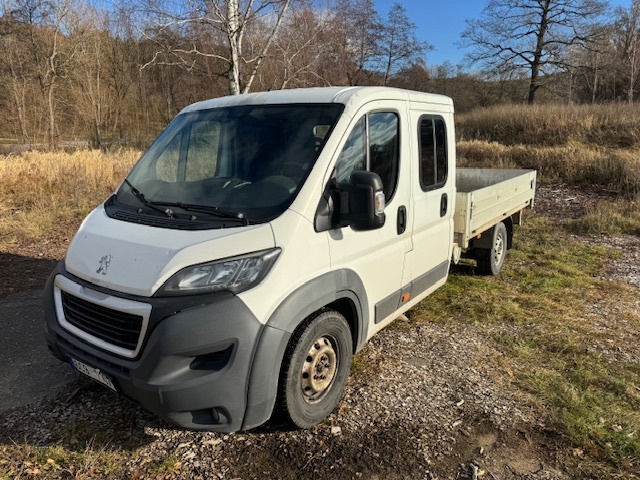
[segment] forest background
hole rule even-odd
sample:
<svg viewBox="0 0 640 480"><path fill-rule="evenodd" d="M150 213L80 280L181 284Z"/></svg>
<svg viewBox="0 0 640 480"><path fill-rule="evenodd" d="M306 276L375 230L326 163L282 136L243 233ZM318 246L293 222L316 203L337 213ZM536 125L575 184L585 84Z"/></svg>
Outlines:
<svg viewBox="0 0 640 480"><path fill-rule="evenodd" d="M428 65L426 58L432 46L418 38L419 22L412 22L401 2L394 3L385 19L378 14L373 0L129 0L107 5L99 0L0 0L0 148L9 151L21 146L55 149L65 146L104 148L114 144L144 148L184 106L199 100L243 92L330 85L386 85L445 94L454 98L458 113L503 103L635 103L640 93L640 1L633 0L628 8L596 0L490 0L480 17L468 20L459 44L471 50L462 64Z"/></svg>

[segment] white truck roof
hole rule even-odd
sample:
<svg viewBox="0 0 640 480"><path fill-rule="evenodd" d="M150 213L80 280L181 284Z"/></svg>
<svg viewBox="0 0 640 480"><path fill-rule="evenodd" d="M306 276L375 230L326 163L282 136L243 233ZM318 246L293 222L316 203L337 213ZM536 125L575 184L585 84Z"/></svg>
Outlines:
<svg viewBox="0 0 640 480"><path fill-rule="evenodd" d="M352 103L356 106L374 100L407 100L432 104L449 105L453 111L453 103L451 98L441 95L429 93L411 91L389 87L367 86L363 87L320 87L270 91L228 96L198 102L184 108L180 113L190 112L200 110L223 107L244 105L281 104L315 104L338 103L346 105Z"/></svg>

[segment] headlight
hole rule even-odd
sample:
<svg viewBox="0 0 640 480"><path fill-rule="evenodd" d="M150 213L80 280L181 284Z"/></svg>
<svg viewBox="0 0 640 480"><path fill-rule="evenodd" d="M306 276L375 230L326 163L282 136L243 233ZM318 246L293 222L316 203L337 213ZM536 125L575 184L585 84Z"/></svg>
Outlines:
<svg viewBox="0 0 640 480"><path fill-rule="evenodd" d="M208 293L218 291L229 291L236 294L249 289L259 284L269 271L282 251L277 248L208 263L194 265L183 269L175 274L159 289L157 296L170 296Z"/></svg>

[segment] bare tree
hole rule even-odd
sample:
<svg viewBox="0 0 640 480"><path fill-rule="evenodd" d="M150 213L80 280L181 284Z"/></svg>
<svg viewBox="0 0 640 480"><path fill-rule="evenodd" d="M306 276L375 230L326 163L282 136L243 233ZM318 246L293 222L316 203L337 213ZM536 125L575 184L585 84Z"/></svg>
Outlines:
<svg viewBox="0 0 640 480"><path fill-rule="evenodd" d="M599 29L600 35L596 36L588 44L572 46L569 50L567 61L562 68L566 75L558 76L559 84L555 89L559 90L566 89L563 93L567 99L568 103L572 103L575 97L577 101L594 103L604 95L603 89L613 76L611 72L618 68L617 55L614 42L612 42L612 26L606 26L603 29Z"/></svg>
<svg viewBox="0 0 640 480"><path fill-rule="evenodd" d="M3 17L0 21L0 48L4 52L3 61L0 66L6 78L5 82L10 90L18 122L19 134L24 144L29 142L26 114L28 93L30 89L32 75L29 60L30 56L26 44L22 39L26 37L26 28L9 17Z"/></svg>
<svg viewBox="0 0 640 480"><path fill-rule="evenodd" d="M380 49L379 42L382 23L376 10L372 0L355 1L348 0L338 2L337 17L344 19L347 32L346 52L353 63L353 67L348 70L349 82L352 86L360 84L365 69L373 67L372 63L379 53Z"/></svg>
<svg viewBox="0 0 640 480"><path fill-rule="evenodd" d="M82 36L78 41L78 45L73 78L78 87L76 92L80 98L82 107L78 113L85 118L90 126L90 134L92 148L101 148L106 107L108 103L108 89L106 85L107 70L106 51L111 38L106 34L105 17L93 8L88 8L83 19L83 31L76 34Z"/></svg>
<svg viewBox="0 0 640 480"><path fill-rule="evenodd" d="M106 17L106 30L109 34L108 43L105 49L106 73L106 83L113 98L113 113L110 119L111 126L120 139L124 137L124 128L123 113L124 103L133 82L135 71L136 43L133 37L133 28L130 18L124 15L122 11L116 11Z"/></svg>
<svg viewBox="0 0 640 480"><path fill-rule="evenodd" d="M371 83L376 61L380 52L379 43L380 33L382 29L382 22L375 8L373 0L337 0L331 11L331 16L327 20L328 24L328 33L323 58L323 68L326 73L325 78L331 78L330 83L335 84L361 85Z"/></svg>
<svg viewBox="0 0 640 480"><path fill-rule="evenodd" d="M423 61L427 51L432 50L432 46L426 42L419 41L416 35L416 26L408 17L405 7L400 2L394 2L389 12L387 20L382 29L382 34L380 38L380 52L384 85L388 85L391 76L397 73L402 69L407 68L413 64Z"/></svg>
<svg viewBox="0 0 640 480"><path fill-rule="evenodd" d="M66 79L69 73L73 68L73 62L77 53L78 20L81 15L81 4L75 0L60 0L53 2L46 0L16 0L10 13L13 20L24 26L25 42L29 51L32 74L36 78L45 101L47 113L46 141L49 147L54 149L58 147L57 112L57 88L60 81Z"/></svg>
<svg viewBox="0 0 640 480"><path fill-rule="evenodd" d="M304 5L290 13L274 43L273 53L274 61L274 68L272 84L275 88L284 89L293 86L300 87L305 86L326 85L330 83L322 76L321 64L323 43L327 40L326 35L329 22L327 18L316 12L308 5Z"/></svg>
<svg viewBox="0 0 640 480"><path fill-rule="evenodd" d="M542 77L546 74L555 72L564 64L568 47L576 45L584 45L590 42L599 31L593 26L606 9L606 4L599 0L489 0L487 5L480 18L467 21L467 26L462 35L462 46L476 48L468 57L472 63L480 62L488 71L510 69L516 71L528 70L530 77L528 99L528 103L534 103L536 93L542 84Z"/></svg>
<svg viewBox="0 0 640 480"><path fill-rule="evenodd" d="M224 72L228 79L229 92L233 94L250 91L253 82L279 30L291 0L196 0L189 2L172 2L172 0L142 0L136 10L142 14L144 34L156 43L158 48L153 57L145 66L160 63L179 65L189 70L194 68L198 58L209 58L221 61L225 65ZM257 48L255 37L251 54L246 54L245 41L251 30L268 24L267 32ZM224 49L215 48L220 44L224 44ZM183 41L188 39L188 45Z"/></svg>
<svg viewBox="0 0 640 480"><path fill-rule="evenodd" d="M621 58L625 65L625 69L622 73L627 80L627 100L630 104L634 102L635 87L640 71L640 0L633 0L629 8L618 7L615 11L615 19L614 23L615 41Z"/></svg>

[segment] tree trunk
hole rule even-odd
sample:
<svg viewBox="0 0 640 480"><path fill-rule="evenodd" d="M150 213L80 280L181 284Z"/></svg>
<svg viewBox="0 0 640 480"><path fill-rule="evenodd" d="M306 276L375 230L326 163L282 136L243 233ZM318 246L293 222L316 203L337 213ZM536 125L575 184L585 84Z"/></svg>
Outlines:
<svg viewBox="0 0 640 480"><path fill-rule="evenodd" d="M390 75L392 65L393 47L393 37L390 41L387 59L384 76L384 81L383 85L388 87L388 82Z"/></svg>
<svg viewBox="0 0 640 480"><path fill-rule="evenodd" d="M534 104L536 91L538 90L539 86L538 80L539 78L539 63L533 63L531 69L531 76L529 88L528 97L527 103L530 105Z"/></svg>
<svg viewBox="0 0 640 480"><path fill-rule="evenodd" d="M231 94L236 95L241 92L240 79L241 38L240 31L239 6L238 0L227 0L227 6L228 24L227 31L230 50L229 89Z"/></svg>
<svg viewBox="0 0 640 480"><path fill-rule="evenodd" d="M21 90L19 87L18 82L14 75L12 83L12 87L19 122L21 135L23 143L29 143L29 136L27 131L23 105L25 104L25 96L24 92L25 88L24 83ZM12 71L13 74L13 68Z"/></svg>
<svg viewBox="0 0 640 480"><path fill-rule="evenodd" d="M596 51L596 56L595 60L596 60L594 75L594 79L592 93L592 104L596 104L596 98L598 85L599 75L598 77L599 69L599 55Z"/></svg>
<svg viewBox="0 0 640 480"><path fill-rule="evenodd" d="M101 129L98 121L94 119L94 135L93 148L98 149L102 148L101 139Z"/></svg>
<svg viewBox="0 0 640 480"><path fill-rule="evenodd" d="M252 71L244 86L243 93L248 93L261 65L262 62L267 55L268 51L276 36L291 0L285 0L285 1L278 14L276 23L263 48L257 59L255 61ZM239 38L240 44L242 41L242 33L241 31Z"/></svg>
<svg viewBox="0 0 640 480"><path fill-rule="evenodd" d="M637 75L637 70L636 45L636 41L634 37L634 43L630 50L628 55L630 64L629 86L628 91L628 103L633 105L634 95L634 87Z"/></svg>
<svg viewBox="0 0 640 480"><path fill-rule="evenodd" d="M57 150L58 146L58 141L56 133L55 105L54 93L55 87L55 82L52 80L48 87L48 121L48 145L51 150Z"/></svg>
<svg viewBox="0 0 640 480"><path fill-rule="evenodd" d="M528 104L534 104L536 93L540 86L539 81L540 70L542 63L542 59L548 27L548 18L550 11L550 6L551 0L545 0L542 5L542 9L535 49L531 63L531 77L528 98Z"/></svg>

